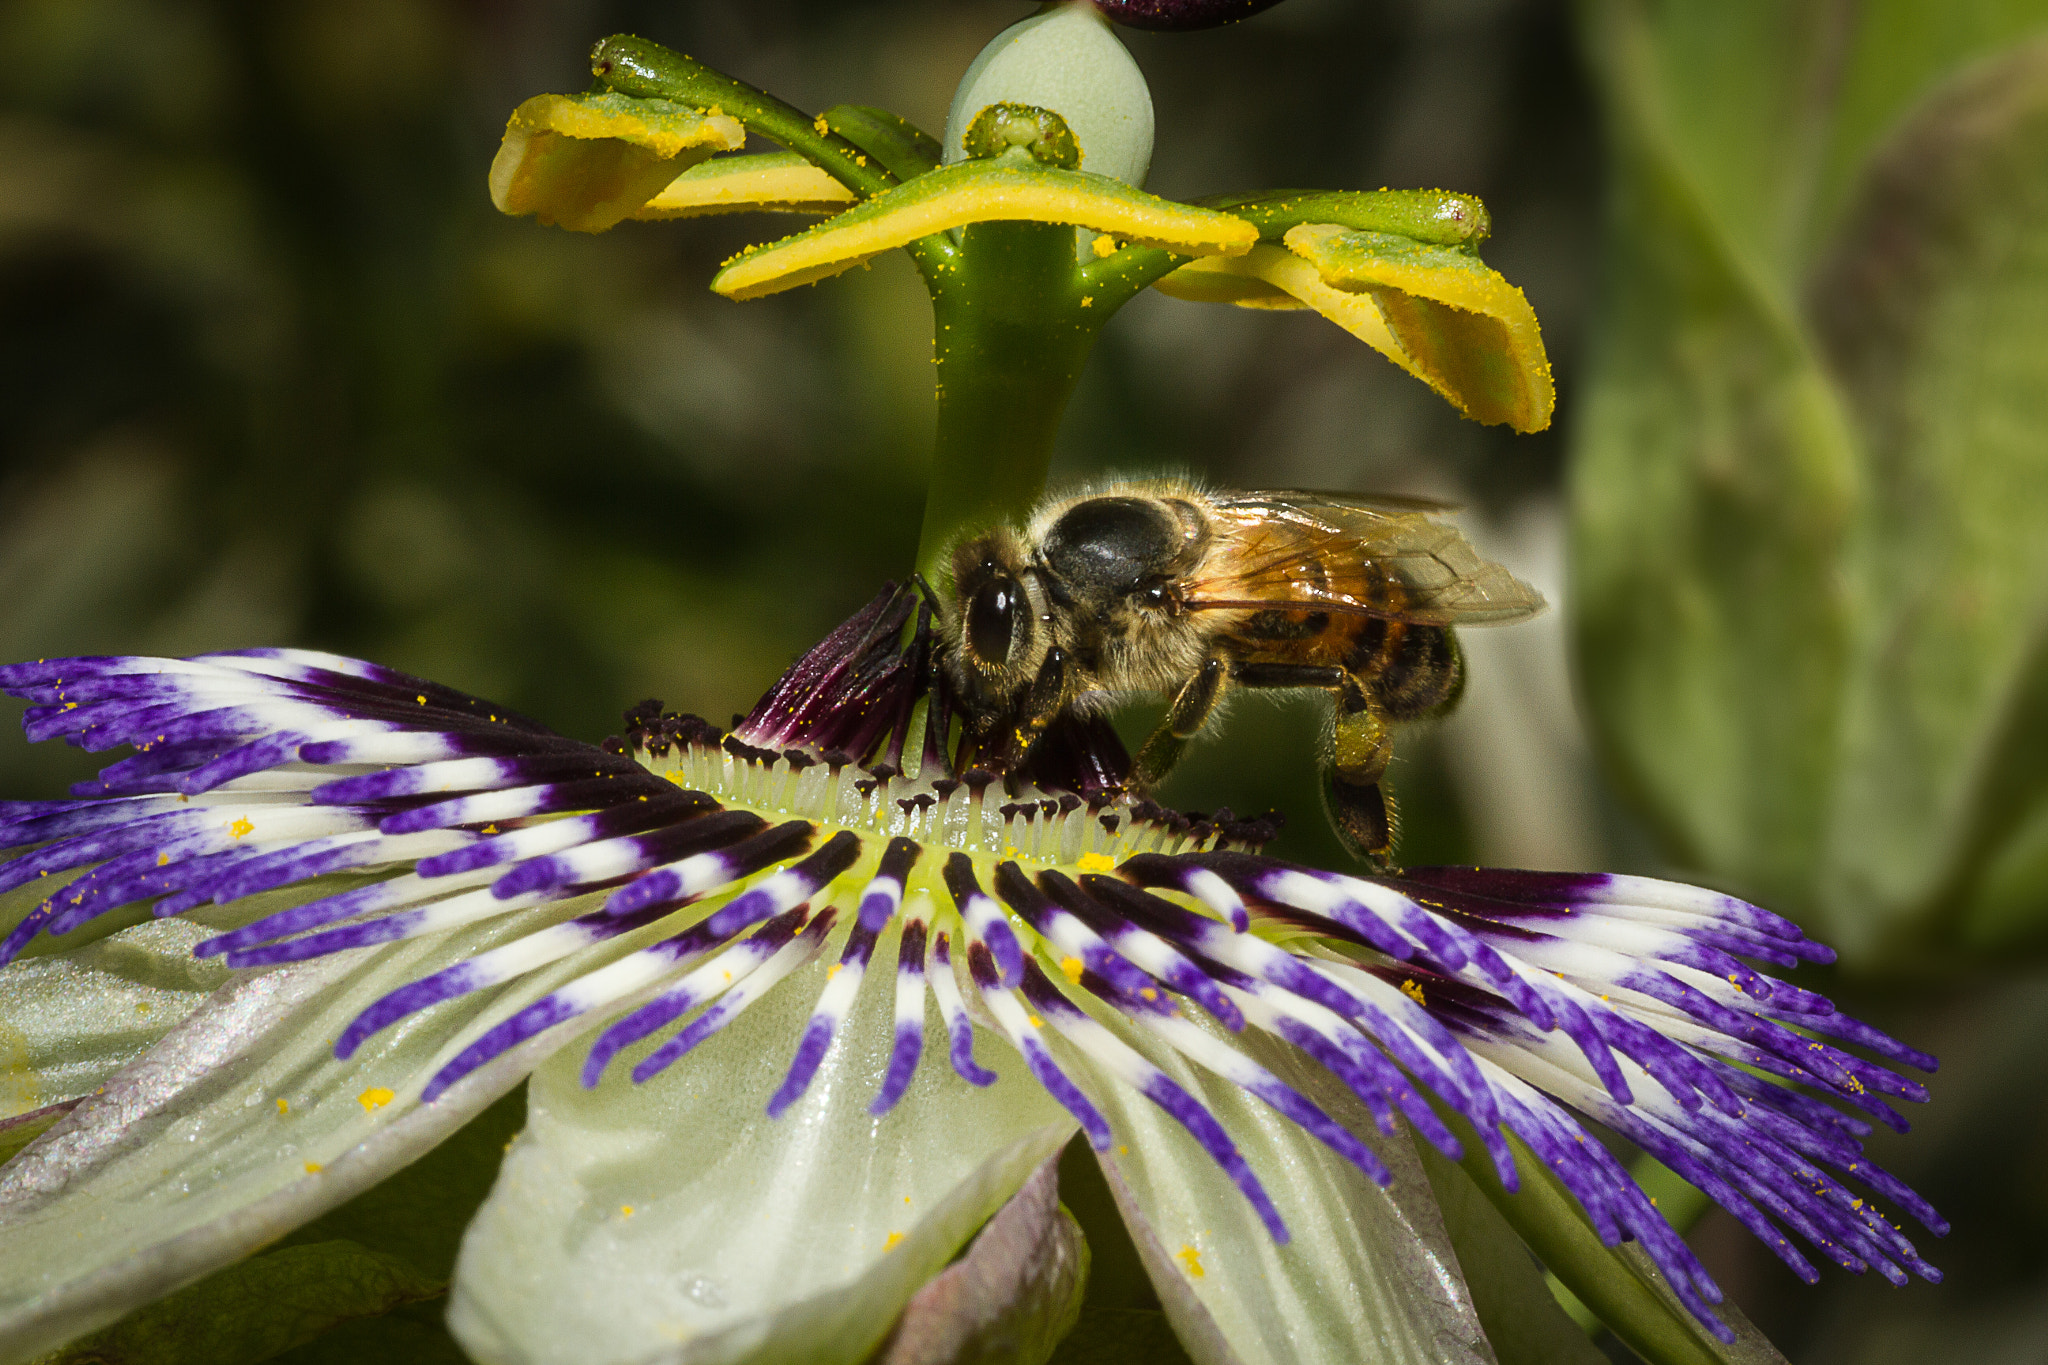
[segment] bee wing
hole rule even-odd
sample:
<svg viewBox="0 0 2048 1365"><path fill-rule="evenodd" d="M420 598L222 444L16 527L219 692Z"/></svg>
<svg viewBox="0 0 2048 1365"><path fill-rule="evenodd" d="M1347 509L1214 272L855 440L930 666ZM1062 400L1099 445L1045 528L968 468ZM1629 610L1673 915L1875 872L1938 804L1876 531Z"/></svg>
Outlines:
<svg viewBox="0 0 2048 1365"><path fill-rule="evenodd" d="M1481 558L1457 529L1410 508L1372 507L1356 501L1336 502L1311 494L1264 492L1216 496L1211 503L1238 545L1229 571L1187 584L1187 604L1194 609L1266 608L1294 602L1327 610L1433 625L1504 624L1534 615L1544 604L1541 594L1496 563ZM1375 600L1329 581L1326 565L1367 559L1401 587L1403 601Z"/></svg>
<svg viewBox="0 0 2048 1365"><path fill-rule="evenodd" d="M1449 513L1461 510L1462 504L1429 496L1354 492L1345 490L1287 489L1283 490L1260 490L1255 493L1222 495L1215 500L1250 505L1260 503L1307 510L1318 508L1352 508L1383 512Z"/></svg>

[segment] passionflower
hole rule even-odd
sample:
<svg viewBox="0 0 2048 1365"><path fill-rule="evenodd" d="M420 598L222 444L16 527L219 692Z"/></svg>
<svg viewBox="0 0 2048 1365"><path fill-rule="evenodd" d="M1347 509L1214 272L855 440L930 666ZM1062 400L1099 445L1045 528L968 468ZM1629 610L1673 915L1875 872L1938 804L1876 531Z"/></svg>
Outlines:
<svg viewBox="0 0 2048 1365"><path fill-rule="evenodd" d="M493 704L374 664L302 650L46 660L0 669L33 738L132 750L67 800L0 806L2 924L10 1000L112 944L166 933L226 982L131 1062L42 1074L55 1123L0 1171L0 1351L50 1348L249 1251L412 1160L531 1071L530 1116L463 1248L449 1319L482 1361L643 1360L678 1342L690 1359L866 1358L913 1296L1078 1128L1098 1154L1182 1338L1247 1351L1282 1313L1313 1359L1373 1338L1436 1360L1443 1340L1482 1340L1456 1273L1417 1226L1417 1139L1512 1190L1533 1178L1568 1192L1602 1243L1636 1242L1681 1304L1724 1341L1714 1283L1582 1118L1597 1119L1709 1193L1810 1279L1797 1239L1848 1269L1937 1278L1871 1195L1944 1229L1925 1201L1864 1158L1859 1139L1925 1091L1894 1068L1935 1062L1756 967L1830 958L1788 921L1730 897L1658 880L1450 868L1338 874L1260 855L1274 821L1172 813L1121 790L1127 757L1101 721L1067 720L1013 772L957 767L945 744L952 708L921 587L890 588L798 662L731 731L645 703L603 747L573 741Z"/></svg>

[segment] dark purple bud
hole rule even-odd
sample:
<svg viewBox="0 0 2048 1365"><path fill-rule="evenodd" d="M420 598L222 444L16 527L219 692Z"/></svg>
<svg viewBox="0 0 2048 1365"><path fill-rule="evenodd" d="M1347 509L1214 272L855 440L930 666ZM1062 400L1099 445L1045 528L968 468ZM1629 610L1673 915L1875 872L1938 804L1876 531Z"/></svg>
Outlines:
<svg viewBox="0 0 2048 1365"><path fill-rule="evenodd" d="M1280 0L1092 0L1098 11L1115 23L1134 28L1162 31L1185 31L1217 27L1240 21L1271 7Z"/></svg>

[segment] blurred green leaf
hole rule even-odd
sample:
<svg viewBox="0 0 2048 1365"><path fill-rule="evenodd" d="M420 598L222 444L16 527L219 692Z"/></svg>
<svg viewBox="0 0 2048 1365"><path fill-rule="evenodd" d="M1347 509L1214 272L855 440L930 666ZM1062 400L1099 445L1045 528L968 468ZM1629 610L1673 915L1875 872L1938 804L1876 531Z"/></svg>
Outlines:
<svg viewBox="0 0 2048 1365"><path fill-rule="evenodd" d="M272 1359L280 1365L472 1365L442 1323L446 1299L438 1298L399 1306L386 1314L342 1322L305 1344Z"/></svg>
<svg viewBox="0 0 2048 1365"><path fill-rule="evenodd" d="M1758 147L1749 129L1703 134L1680 111L1719 104L1665 88L1667 46L1684 38L1708 67L1711 55L1781 54L1790 46L1784 33L1653 34L1638 4L1616 0L1593 8L1598 68L1607 81L1615 154L1608 303L1583 397L1571 478L1578 647L1597 736L1626 788L1681 859L1757 889L1774 903L1803 902L1825 828L1821 800L1834 767L1833 721L1840 698L1849 624L1847 603L1833 574L1854 501L1853 441L1837 399L1755 248L1731 228L1772 181L1774 168L1701 152ZM1743 69L1722 104L1754 107L1760 72ZM1709 11L1686 9L1696 28ZM1677 28L1678 8L1659 14Z"/></svg>
<svg viewBox="0 0 2048 1365"><path fill-rule="evenodd" d="M1855 204L1812 289L1813 313L1867 442L1868 504L1847 567L1861 606L1822 902L1848 926L1858 907L1868 918L1849 941L1907 937L1917 914L1970 907L1980 871L2048 793L2041 730L2048 693L2048 168L2048 34L1959 72L1881 142ZM2003 916L1970 911L1963 932L1986 948L2037 925L2048 911L2048 886L2008 900Z"/></svg>
<svg viewBox="0 0 2048 1365"><path fill-rule="evenodd" d="M465 1228L492 1185L505 1149L525 1118L524 1085L502 1098L412 1166L293 1233L281 1244L199 1281L39 1360L45 1365L251 1365L289 1352L294 1365L354 1359L427 1365L463 1359L440 1323L441 1305ZM379 1316L417 1304L414 1313L387 1321ZM343 1326L334 1342L322 1334Z"/></svg>
<svg viewBox="0 0 2048 1365"><path fill-rule="evenodd" d="M1603 0L1584 11L1610 121L1615 166L1606 311L1581 412L1572 474L1579 652L1598 737L1615 772L1677 858L1802 916L1854 961L1897 960L1932 941L2000 942L2031 931L2048 909L2048 870L2014 849L2048 794L2048 536L2048 470L2039 439L2048 398L2048 49L2041 39L2000 47L2048 20L2044 3L1969 4L1951 29L1902 2L1847 9L1762 3L1667 7Z"/></svg>
<svg viewBox="0 0 2048 1365"><path fill-rule="evenodd" d="M442 1283L423 1275L400 1258L343 1239L291 1246L249 1259L39 1360L39 1365L251 1365L310 1340L339 1321L381 1313L399 1305L439 1295Z"/></svg>
<svg viewBox="0 0 2048 1365"><path fill-rule="evenodd" d="M1051 1359L1051 1365L1189 1365L1189 1358L1163 1311L1155 1309L1084 1309L1072 1334L1059 1347Z"/></svg>

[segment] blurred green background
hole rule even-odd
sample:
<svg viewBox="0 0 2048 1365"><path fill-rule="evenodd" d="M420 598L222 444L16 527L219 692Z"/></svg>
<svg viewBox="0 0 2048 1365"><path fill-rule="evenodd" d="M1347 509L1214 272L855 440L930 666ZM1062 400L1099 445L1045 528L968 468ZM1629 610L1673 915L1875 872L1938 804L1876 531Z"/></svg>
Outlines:
<svg viewBox="0 0 2048 1365"><path fill-rule="evenodd" d="M1558 424L1533 438L1476 426L1320 318L1139 299L1111 324L1065 427L1060 476L1181 469L1232 485L1344 488L1453 498L1480 547L1544 589L1558 609L1511 631L1467 633L1473 683L1455 718L1402 739L1395 770L1408 860L1669 872L1767 900L1846 949L1818 984L1945 1058L1916 1135L1878 1150L1957 1224L1930 1252L1950 1282L1898 1291L1835 1273L1808 1291L1718 1212L1693 1237L1721 1281L1794 1361L2048 1360L2048 993L2040 976L2048 887L2048 3L1657 3L1617 0L1292 0L1236 29L1126 38L1153 85L1159 130L1150 188L1175 198L1260 186L1438 186L1481 194L1496 224L1486 259L1529 293L1557 366ZM306 645L374 658L483 694L593 740L644 695L724 720L911 558L930 426L929 307L903 259L750 305L704 290L718 260L801 221L719 218L578 236L495 215L483 179L508 111L531 93L581 89L591 39L636 30L813 109L843 101L884 105L937 132L959 71L1023 4L461 0L0 0L0 656ZM1247 702L1172 782L1176 804L1291 813L1279 852L1335 862L1310 783L1314 708ZM0 744L0 797L51 796L90 769L81 754Z"/></svg>

